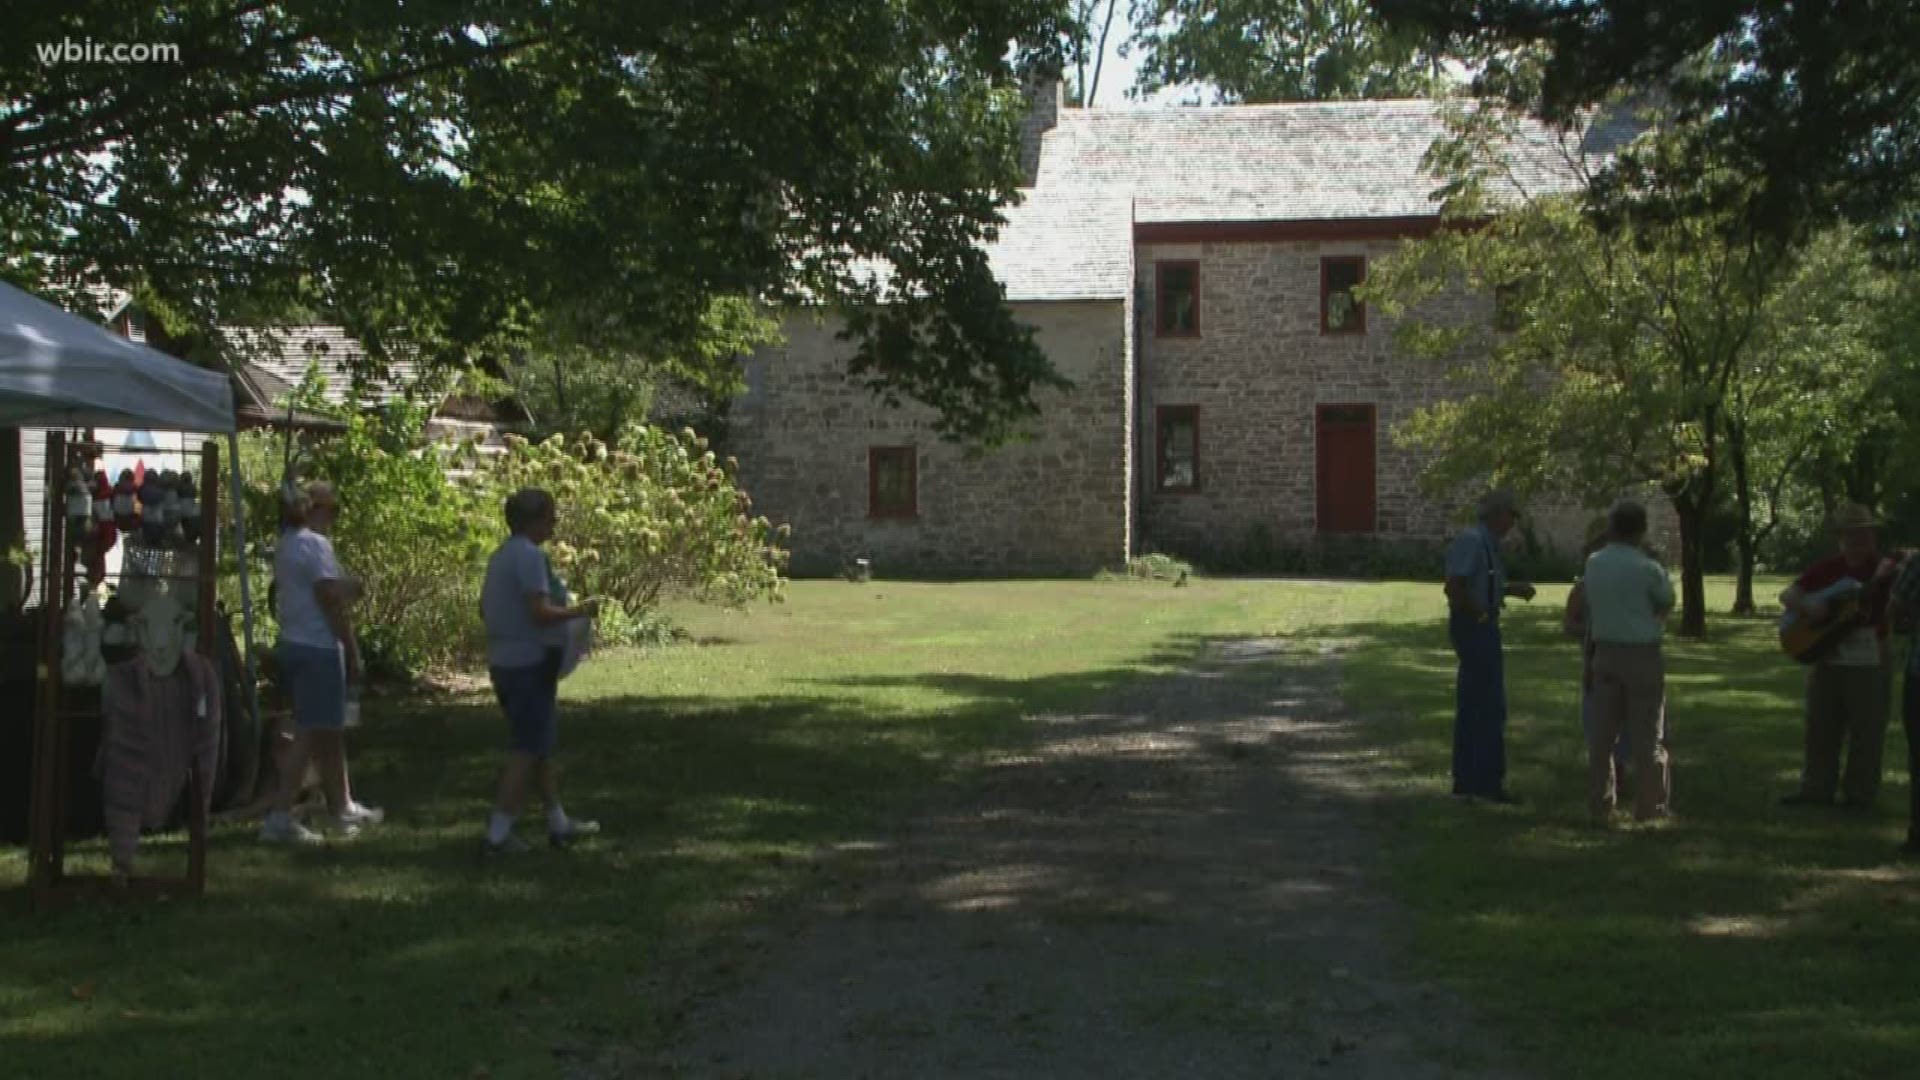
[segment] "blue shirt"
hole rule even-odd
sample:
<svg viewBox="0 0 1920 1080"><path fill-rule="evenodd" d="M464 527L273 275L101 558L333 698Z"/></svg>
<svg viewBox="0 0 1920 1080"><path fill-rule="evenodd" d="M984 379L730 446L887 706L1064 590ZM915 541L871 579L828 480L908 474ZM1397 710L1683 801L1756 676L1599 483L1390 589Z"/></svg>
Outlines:
<svg viewBox="0 0 1920 1080"><path fill-rule="evenodd" d="M1464 530L1450 543L1445 556L1445 575L1449 578L1466 578L1472 595L1491 616L1503 609L1507 580L1504 565L1498 553L1498 542L1482 522Z"/></svg>
<svg viewBox="0 0 1920 1080"><path fill-rule="evenodd" d="M506 668L525 667L543 662L547 649L556 645L548 628L535 624L528 599L533 593L551 596L548 560L539 547L522 535L510 536L489 559L481 596L481 610L487 633L489 665Z"/></svg>

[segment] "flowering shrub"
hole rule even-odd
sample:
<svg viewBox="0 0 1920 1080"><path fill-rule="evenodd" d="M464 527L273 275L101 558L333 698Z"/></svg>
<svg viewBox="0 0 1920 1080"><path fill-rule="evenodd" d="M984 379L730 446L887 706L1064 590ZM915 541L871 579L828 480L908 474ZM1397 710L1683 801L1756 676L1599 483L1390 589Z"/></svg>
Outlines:
<svg viewBox="0 0 1920 1080"><path fill-rule="evenodd" d="M520 487L541 487L554 494L561 515L548 550L557 571L576 595L617 602L626 616L640 619L670 594L730 605L783 597L782 571L789 557L781 544L788 531L749 514L750 501L733 483L734 461L719 462L706 441L687 428L676 435L654 427L631 423L611 445L589 435L570 441L557 435L537 444L509 436L509 450L489 472L496 502Z"/></svg>

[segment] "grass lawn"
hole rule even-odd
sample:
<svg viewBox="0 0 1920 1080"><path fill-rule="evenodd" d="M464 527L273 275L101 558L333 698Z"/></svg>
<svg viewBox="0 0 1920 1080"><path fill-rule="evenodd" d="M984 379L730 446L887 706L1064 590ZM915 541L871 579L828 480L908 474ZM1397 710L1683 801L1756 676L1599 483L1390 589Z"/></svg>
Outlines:
<svg viewBox="0 0 1920 1080"><path fill-rule="evenodd" d="M689 611L684 618L701 645L594 660L564 686L562 737L569 809L604 821L608 835L581 850L481 864L476 842L504 732L489 702L365 702L366 725L352 739L356 791L390 811L389 824L355 843L308 851L261 847L238 825L215 832L206 902L120 910L91 908L34 919L24 912L22 852L0 850L0 1075L55 1078L193 1074L222 1061L276 1076L551 1076L577 1048L657 1042L687 992L724 980L738 955L728 939L769 907L810 887L822 846L869 836L887 815L988 748L1024 739L1023 714L1064 708L1183 662L1201 638L1247 625L1259 611L1291 612L1296 625L1325 608L1314 589L1285 594L1254 584L1025 583L851 585L839 582L797 582L789 604L742 613ZM149 864L180 860L178 840L148 843ZM104 868L104 846L81 844L79 862Z"/></svg>
<svg viewBox="0 0 1920 1080"><path fill-rule="evenodd" d="M1518 1042L1545 1074L1560 1077L1909 1077L1920 1074L1920 995L1913 972L1920 931L1920 875L1891 857L1905 826L1904 742L1894 720L1880 817L1866 818L1775 805L1799 777L1801 669L1778 654L1770 621L1714 618L1708 642L1669 642L1668 711L1674 731L1676 828L1604 833L1586 827L1577 701L1577 654L1556 633L1564 587L1516 610L1508 622L1509 747L1515 788L1530 804L1517 812L1459 805L1445 797L1450 750L1452 656L1431 628L1390 616L1371 625L1342 627L1364 643L1347 671L1348 699L1372 715L1386 753L1382 771L1395 797L1395 890L1418 912L1418 952L1430 972L1457 985ZM1731 582L1709 582L1709 610L1725 611ZM1778 593L1777 581L1757 588L1762 597Z"/></svg>
<svg viewBox="0 0 1920 1080"><path fill-rule="evenodd" d="M963 771L980 751L1023 741L1022 715L1072 707L1185 663L1211 638L1276 634L1349 639L1348 692L1379 736L1377 767L1395 855L1394 886L1416 915L1415 955L1486 1011L1547 1076L1908 1076L1920 1058L1920 1001L1907 974L1919 885L1887 857L1902 823L1776 809L1798 766L1797 668L1775 657L1767 624L1716 620L1714 641L1673 648L1671 685L1679 829L1601 835L1583 827L1574 652L1552 630L1563 590L1551 590L1509 620L1514 784L1532 803L1520 812L1460 806L1445 797L1452 664L1438 619L1438 586L1197 581L1187 589L1140 583L796 584L790 604L743 613L686 612L699 646L597 659L564 686L568 806L607 823L608 836L581 850L485 864L474 856L503 723L487 702L366 702L367 726L355 735L356 788L391 811L389 825L359 842L306 852L261 848L238 826L216 833L206 902L27 916L18 849L0 851L0 1073L10 1077L181 1075L227 1063L278 1076L555 1076L575 1053L610 1044L656 1046L689 993L725 983L740 956L737 938L785 901L819 888L819 853L867 835L927 788ZM150 842L153 862L179 858L178 840ZM81 845L81 862L104 863L98 842ZM1906 796L1897 781L1882 798L1890 810Z"/></svg>

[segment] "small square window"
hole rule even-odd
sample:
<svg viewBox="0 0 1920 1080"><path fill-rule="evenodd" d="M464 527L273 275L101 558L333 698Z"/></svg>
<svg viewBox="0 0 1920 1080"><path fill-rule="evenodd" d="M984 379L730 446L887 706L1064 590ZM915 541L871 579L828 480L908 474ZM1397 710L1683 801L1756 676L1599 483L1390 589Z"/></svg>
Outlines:
<svg viewBox="0 0 1920 1080"><path fill-rule="evenodd" d="M1321 260L1321 329L1323 334L1363 334L1366 328L1365 309L1354 291L1365 281L1365 258L1357 257L1326 257Z"/></svg>
<svg viewBox="0 0 1920 1080"><path fill-rule="evenodd" d="M871 447L869 453L869 516L876 518L914 518L917 514L917 457L915 448L910 447Z"/></svg>
<svg viewBox="0 0 1920 1080"><path fill-rule="evenodd" d="M1157 488L1163 491L1191 491L1199 489L1198 410L1197 406L1160 406L1157 411L1156 437L1157 457Z"/></svg>
<svg viewBox="0 0 1920 1080"><path fill-rule="evenodd" d="M1194 261L1164 261L1156 263L1156 331L1158 336L1193 336L1200 332L1199 263Z"/></svg>
<svg viewBox="0 0 1920 1080"><path fill-rule="evenodd" d="M1523 321L1523 305L1525 300L1524 281L1514 280L1496 285L1494 293L1493 329L1506 334L1519 330Z"/></svg>

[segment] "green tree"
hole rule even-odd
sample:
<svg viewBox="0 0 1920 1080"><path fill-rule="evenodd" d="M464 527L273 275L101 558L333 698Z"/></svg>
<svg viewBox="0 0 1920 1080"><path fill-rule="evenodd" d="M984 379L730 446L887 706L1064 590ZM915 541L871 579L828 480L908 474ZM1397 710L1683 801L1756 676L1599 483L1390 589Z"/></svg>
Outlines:
<svg viewBox="0 0 1920 1080"><path fill-rule="evenodd" d="M1695 182L1716 178L1703 169L1724 170L1707 192L1775 232L1789 232L1826 222L1837 212L1872 226L1913 203L1920 178L1920 57L1910 45L1920 34L1920 6L1898 0L1716 0L1680 3L1670 0L1372 0L1387 25L1432 42L1470 43L1478 50L1543 57L1540 78L1513 79L1514 68L1496 61L1480 70L1479 87L1564 121L1622 89L1657 91L1679 120L1696 125L1704 152L1663 164Z"/></svg>
<svg viewBox="0 0 1920 1080"><path fill-rule="evenodd" d="M1424 96L1449 83L1441 67L1445 53L1428 47L1424 33L1388 28L1370 11L1366 0L1133 0L1131 18L1136 29L1128 47L1145 51L1138 73L1138 90L1145 92L1191 83L1209 84L1222 102L1274 102Z"/></svg>
<svg viewBox="0 0 1920 1080"><path fill-rule="evenodd" d="M1825 350L1834 323L1822 306L1857 283L1824 277L1841 250L1800 261L1792 250L1754 238L1731 241L1738 228L1727 217L1705 214L1633 221L1603 231L1585 214L1577 195L1516 196L1511 185L1509 115L1479 108L1455 118L1459 137L1437 148L1433 160L1450 174L1448 214L1458 226L1406 247L1372 272L1367 294L1398 322L1397 341L1415 355L1445 365L1461 394L1416 413L1400 433L1406 442L1432 453L1427 482L1446 487L1489 475L1525 490L1568 491L1593 506L1634 485L1657 484L1672 500L1681 528L1682 633L1704 633L1703 527L1729 466L1730 440L1748 439L1742 453L1793 416L1791 388L1861 382L1835 366L1863 361L1870 349ZM1460 291L1501 297L1500 318L1461 320L1435 303ZM1769 375L1779 362L1815 370L1797 379ZM1578 173L1588 162L1570 149L1564 167ZM1585 131L1575 127L1563 145L1577 148ZM1818 297L1792 293L1818 287Z"/></svg>
<svg viewBox="0 0 1920 1080"><path fill-rule="evenodd" d="M1066 0L709 1L652 3L643 11L607 0L253 2L77 0L6 7L10 48L0 55L0 273L41 290L84 275L149 294L170 323L209 328L231 307L304 304L355 331L377 362L403 346L448 361L483 346L512 352L565 312L594 312L584 344L620 346L639 333L655 344L638 357L695 356L715 297L825 300L857 311L854 371L883 394L911 396L936 407L947 436L994 441L1034 414L1033 391L1060 383L1030 335L1015 323L978 247L1018 185L1019 70L1056 54L1066 30ZM31 44L69 40L178 43L179 64L44 64ZM862 271L878 260L893 268L883 283Z"/></svg>
<svg viewBox="0 0 1920 1080"><path fill-rule="evenodd" d="M1836 227L1814 237L1798 250L1761 309L1761 320L1752 342L1729 383L1725 417L1726 451L1738 520L1735 613L1750 613L1756 609L1752 586L1758 551L1778 526L1783 502L1805 463L1829 457L1895 417L1894 401L1879 392L1885 380L1886 356L1880 336L1894 294L1892 277L1873 263L1866 245L1855 230Z"/></svg>
<svg viewBox="0 0 1920 1080"><path fill-rule="evenodd" d="M1096 102L1108 46L1123 0L1073 0L1072 38L1068 45L1068 54L1074 76L1069 88L1069 102L1082 108Z"/></svg>
<svg viewBox="0 0 1920 1080"><path fill-rule="evenodd" d="M633 338L622 348L588 343L557 320L549 322L518 360L508 367L512 388L533 415L536 429L549 433L591 433L604 440L614 440L630 422L647 420L662 385L699 386L722 399L741 390L738 358L778 339L778 325L757 305L740 298L720 298L710 302L700 336L690 345L691 353L660 354L647 351L661 344Z"/></svg>

